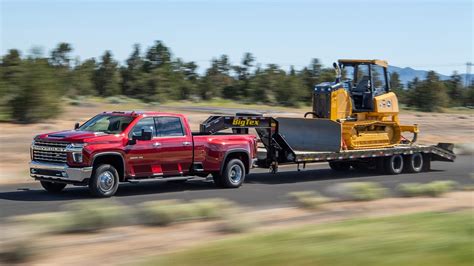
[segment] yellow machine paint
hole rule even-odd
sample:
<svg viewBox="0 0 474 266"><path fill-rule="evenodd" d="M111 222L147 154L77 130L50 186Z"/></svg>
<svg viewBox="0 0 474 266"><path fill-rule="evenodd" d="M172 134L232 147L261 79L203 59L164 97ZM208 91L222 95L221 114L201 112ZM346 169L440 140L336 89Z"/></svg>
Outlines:
<svg viewBox="0 0 474 266"><path fill-rule="evenodd" d="M418 131L417 125L400 125L398 116L399 112L398 100L396 94L390 91L387 68L387 62L382 60L339 60L339 64L334 65L338 74L338 80L334 83L324 83L317 85L313 94L313 111L304 115L312 114L314 119L329 119L341 124L342 131L342 148L349 149L363 149L392 147L402 142L402 132L410 132L414 134L413 142L416 141L416 135ZM352 79L341 80L340 72L350 67L354 68ZM382 72L384 82L379 80L381 73L376 71ZM377 71L374 66L381 67ZM369 69L364 72L361 68ZM380 87L375 88L376 84Z"/></svg>

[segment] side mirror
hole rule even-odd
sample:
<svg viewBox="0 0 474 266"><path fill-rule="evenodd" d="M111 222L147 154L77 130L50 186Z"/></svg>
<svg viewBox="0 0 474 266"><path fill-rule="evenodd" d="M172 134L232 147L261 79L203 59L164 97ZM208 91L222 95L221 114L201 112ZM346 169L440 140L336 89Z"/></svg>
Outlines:
<svg viewBox="0 0 474 266"><path fill-rule="evenodd" d="M77 121L74 126L74 128L76 131L79 127L80 125Z"/></svg>
<svg viewBox="0 0 474 266"><path fill-rule="evenodd" d="M150 131L145 131L143 128L141 131L141 135L135 136L136 135L132 135L132 139L133 141L140 140L144 141L151 140L152 138L152 132Z"/></svg>
<svg viewBox="0 0 474 266"><path fill-rule="evenodd" d="M338 64L335 62L333 62L333 68L338 69L339 69Z"/></svg>

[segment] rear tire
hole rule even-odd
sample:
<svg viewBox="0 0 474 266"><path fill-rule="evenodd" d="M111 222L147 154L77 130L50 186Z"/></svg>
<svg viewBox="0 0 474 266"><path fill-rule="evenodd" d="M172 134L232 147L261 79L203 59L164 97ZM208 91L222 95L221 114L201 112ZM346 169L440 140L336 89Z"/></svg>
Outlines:
<svg viewBox="0 0 474 266"><path fill-rule="evenodd" d="M330 168L335 171L346 171L350 170L351 164L348 162L334 161L330 161L329 164Z"/></svg>
<svg viewBox="0 0 474 266"><path fill-rule="evenodd" d="M384 166L385 172L386 174L395 175L399 174L403 171L404 165L404 161L402 156L398 154L396 154L389 157L386 157L384 161Z"/></svg>
<svg viewBox="0 0 474 266"><path fill-rule="evenodd" d="M40 181L40 182L42 186L47 192L52 193L58 193L62 191L66 186L66 184L60 183L55 183L47 181Z"/></svg>
<svg viewBox="0 0 474 266"><path fill-rule="evenodd" d="M118 188L119 182L119 176L117 170L111 165L107 164L103 164L94 169L91 179L89 181L89 189L92 195L99 197L109 197L113 196L116 192Z"/></svg>
<svg viewBox="0 0 474 266"><path fill-rule="evenodd" d="M409 173L417 173L422 171L424 166L424 159L422 154L420 153L413 153L415 154L410 154L412 155L405 156L404 161L405 167L404 165L404 170Z"/></svg>
<svg viewBox="0 0 474 266"><path fill-rule="evenodd" d="M245 166L244 165L242 161L238 159L231 159L226 165L222 174L222 175L217 176L219 177L217 182L219 183L220 181L220 186L224 188L236 188L240 187L243 183L245 178L246 172Z"/></svg>

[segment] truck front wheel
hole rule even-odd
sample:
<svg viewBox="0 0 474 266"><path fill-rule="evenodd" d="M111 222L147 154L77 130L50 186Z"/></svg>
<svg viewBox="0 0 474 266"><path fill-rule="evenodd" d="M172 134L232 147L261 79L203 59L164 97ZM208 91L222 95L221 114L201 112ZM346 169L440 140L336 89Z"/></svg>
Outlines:
<svg viewBox="0 0 474 266"><path fill-rule="evenodd" d="M56 183L45 181L40 181L41 184L43 188L47 191L51 193L58 193L62 191L66 186L66 184L60 183Z"/></svg>
<svg viewBox="0 0 474 266"><path fill-rule="evenodd" d="M243 184L245 177L246 172L245 167L242 161L238 159L232 159L228 161L222 174L214 177L218 179L216 183L219 186L226 188L238 188Z"/></svg>
<svg viewBox="0 0 474 266"><path fill-rule="evenodd" d="M89 182L89 189L92 195L99 197L110 197L114 195L118 188L119 182L119 176L117 170L111 165L107 164L103 164L94 169L93 173Z"/></svg>

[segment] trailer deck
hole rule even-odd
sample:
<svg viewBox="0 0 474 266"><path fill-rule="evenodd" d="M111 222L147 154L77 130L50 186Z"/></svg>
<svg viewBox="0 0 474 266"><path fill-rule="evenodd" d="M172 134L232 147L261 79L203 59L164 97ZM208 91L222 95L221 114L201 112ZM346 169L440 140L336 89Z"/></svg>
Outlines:
<svg viewBox="0 0 474 266"><path fill-rule="evenodd" d="M200 128L201 132L212 134L231 128L233 133L248 134L251 128L255 129L264 149L259 152L257 166L270 168L273 172L277 172L278 164L303 164L317 162L343 162L358 161L382 158L388 158L398 155L405 157L416 154L421 154L429 166L429 161L442 161L453 162L457 156L453 153L453 144L447 143L439 143L435 145L426 145L410 143L400 144L393 147L356 150L348 150L344 148L341 138L337 134L327 139L317 139L322 131L339 126L339 123L325 119L265 117L261 115L253 115L239 114L235 116L212 116L202 123Z"/></svg>

